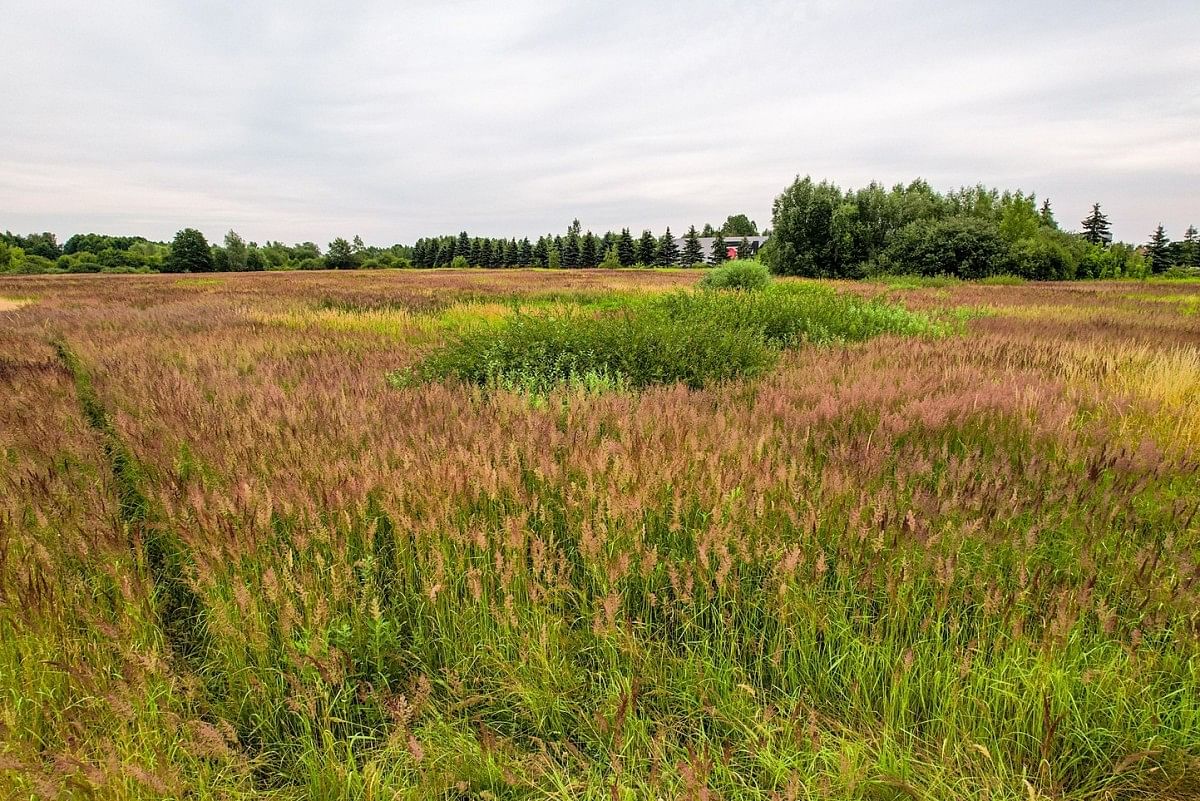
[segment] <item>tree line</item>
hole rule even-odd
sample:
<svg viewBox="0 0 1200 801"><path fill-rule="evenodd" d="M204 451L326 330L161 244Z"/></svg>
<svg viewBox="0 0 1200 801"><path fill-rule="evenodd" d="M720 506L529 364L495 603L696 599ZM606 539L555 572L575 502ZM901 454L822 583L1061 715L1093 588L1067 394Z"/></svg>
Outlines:
<svg viewBox="0 0 1200 801"><path fill-rule="evenodd" d="M1112 242L1110 222L1098 202L1081 222L1077 234L1061 230L1048 198L1039 204L1035 195L977 185L941 194L920 179L886 188L878 183L846 192L832 182L798 178L774 201L773 234L762 255L776 273L821 278L859 278L875 274L904 273L980 278L998 274L1011 274L1034 280L1134 277L1200 267L1200 244L1195 227L1190 226L1181 242L1171 243L1160 224L1144 247Z"/></svg>
<svg viewBox="0 0 1200 801"><path fill-rule="evenodd" d="M648 228L635 237L629 228L597 234L584 230L576 218L563 234L516 238L471 236L467 233L419 238L413 245L367 246L360 237L334 239L323 251L316 243L248 242L231 229L220 243L210 243L198 229L184 228L168 244L136 236L75 234L60 246L54 233L0 234L0 273L171 272L470 267L497 268L526 267L562 268L699 266L724 262L729 246L737 246L739 255L755 254L778 274L826 278L859 278L875 274L910 273L978 278L1008 273L1034 280L1134 277L1200 269L1200 239L1193 224L1179 241L1172 241L1160 223L1143 246L1113 242L1110 222L1097 202L1074 233L1061 229L1049 200L1019 191L1001 191L981 185L940 193L920 179L886 188L878 183L846 191L831 182L797 178L774 202L770 237L759 253L751 242L759 227L744 214L730 215L719 229L707 223L699 233L694 224L678 242L669 229L657 236ZM701 237L713 237L710 247L702 247Z"/></svg>
<svg viewBox="0 0 1200 801"><path fill-rule="evenodd" d="M143 237L77 233L60 246L53 232L19 235L7 231L0 235L0 272L16 273L159 272L220 272L235 271L467 267L543 267L558 268L694 266L725 261L728 246L738 246L742 255L753 250L745 237L757 235L757 226L743 214L731 215L719 230L705 224L703 235L717 237L706 254L701 247L700 236L693 225L679 247L669 229L660 237L645 229L637 239L626 229L597 236L590 231L584 233L578 220L573 221L564 235L544 235L534 242L527 238L470 237L467 233L418 239L414 245L367 246L360 237L333 239L324 251L315 243L249 242L231 229L220 243L209 243L203 233L193 227L180 230L170 243L151 241Z"/></svg>

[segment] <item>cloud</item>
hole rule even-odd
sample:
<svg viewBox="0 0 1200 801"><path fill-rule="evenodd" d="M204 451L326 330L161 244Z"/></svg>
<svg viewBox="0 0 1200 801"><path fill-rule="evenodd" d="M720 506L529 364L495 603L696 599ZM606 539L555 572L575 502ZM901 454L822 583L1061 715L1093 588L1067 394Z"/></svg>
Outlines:
<svg viewBox="0 0 1200 801"><path fill-rule="evenodd" d="M1154 13L1120 3L937 4L930 2L573 4L456 2L426 3L227 2L78 4L52 0L40 4L0 2L8 31L0 59L0 83L9 111L0 130L0 225L18 230L107 231L166 238L186 224L216 236L233 227L251 239L317 240L359 233L370 242L387 243L465 229L480 235L529 235L560 230L575 216L588 228L687 228L743 211L765 225L774 196L798 173L850 185L924 177L942 189L983 181L1051 196L1061 221L1080 220L1095 199L1106 204L1118 235L1140 242L1161 219L1175 235L1200 218L1195 188L1200 172L1200 51L1193 42L1200 13L1192 2L1159 3Z"/></svg>

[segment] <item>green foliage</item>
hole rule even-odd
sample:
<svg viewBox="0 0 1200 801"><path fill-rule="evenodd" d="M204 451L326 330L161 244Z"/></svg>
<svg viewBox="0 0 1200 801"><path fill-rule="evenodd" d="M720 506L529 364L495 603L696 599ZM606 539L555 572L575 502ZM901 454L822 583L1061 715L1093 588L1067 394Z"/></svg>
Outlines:
<svg viewBox="0 0 1200 801"><path fill-rule="evenodd" d="M925 276L947 275L965 279L974 279L1012 271L1009 250L995 224L977 218L960 216L939 220L913 222L898 232L876 265L877 272L913 273Z"/></svg>
<svg viewBox="0 0 1200 801"><path fill-rule="evenodd" d="M679 260L680 251L668 226L658 243L656 265L662 267L666 267L675 266Z"/></svg>
<svg viewBox="0 0 1200 801"><path fill-rule="evenodd" d="M694 225L689 228L688 232L684 238L684 246L680 258L680 262L683 266L688 267L704 263L704 256L702 246Z"/></svg>
<svg viewBox="0 0 1200 801"><path fill-rule="evenodd" d="M1085 241L1095 245L1106 245L1112 242L1112 238L1110 224L1107 216L1103 214L1099 203L1095 203L1090 214L1081 223L1083 231L1082 235Z"/></svg>
<svg viewBox="0 0 1200 801"><path fill-rule="evenodd" d="M614 245L608 248L602 261L599 266L608 269L614 269L622 266L617 247L618 246Z"/></svg>
<svg viewBox="0 0 1200 801"><path fill-rule="evenodd" d="M758 231L757 224L751 220L744 214L737 214L728 217L720 230L723 235L733 237L758 236Z"/></svg>
<svg viewBox="0 0 1200 801"><path fill-rule="evenodd" d="M858 341L885 333L936 334L943 330L925 318L897 306L840 295L817 287L780 285L775 291L743 292L681 292L657 298L634 301L616 310L590 314L572 311L545 314L517 312L498 329L478 327L467 330L412 371L393 374L390 381L399 386L430 380L453 379L485 387L519 387L545 393L557 386L591 376L638 390L654 384L682 383L695 389L736 378L757 376L774 364L779 349L807 343Z"/></svg>
<svg viewBox="0 0 1200 801"><path fill-rule="evenodd" d="M728 247L723 235L718 233L715 237L710 250L709 263L715 265L719 265L728 260Z"/></svg>
<svg viewBox="0 0 1200 801"><path fill-rule="evenodd" d="M339 237L330 242L325 258L325 267L332 270L345 269L355 269L358 265L358 260L349 242L343 238Z"/></svg>
<svg viewBox="0 0 1200 801"><path fill-rule="evenodd" d="M199 230L192 228L181 229L175 236L163 265L163 271L172 273L207 272L213 269L213 258L207 240Z"/></svg>
<svg viewBox="0 0 1200 801"><path fill-rule="evenodd" d="M722 266L713 268L707 272L700 282L700 286L710 289L727 289L753 291L764 289L770 281L770 273L768 268L759 262L751 260L734 260L726 263Z"/></svg>
<svg viewBox="0 0 1200 801"><path fill-rule="evenodd" d="M1152 273L1163 273L1173 265L1170 253L1170 241L1166 234L1163 225L1159 224L1151 236L1145 248L1146 256Z"/></svg>

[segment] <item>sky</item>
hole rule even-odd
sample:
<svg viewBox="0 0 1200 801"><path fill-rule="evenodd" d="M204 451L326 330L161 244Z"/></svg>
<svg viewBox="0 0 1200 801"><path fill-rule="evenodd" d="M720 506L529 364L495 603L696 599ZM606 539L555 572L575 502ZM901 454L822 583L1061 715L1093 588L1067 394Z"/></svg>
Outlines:
<svg viewBox="0 0 1200 801"><path fill-rule="evenodd" d="M1094 202L1102 202L1118 239L1142 243L1160 221L1174 239L1200 217L1200 2L857 2L471 2L276 2L0 0L0 99L0 230L137 234L165 240L187 225L217 240L232 227L249 240L316 241L357 234L379 246L463 230L479 236L520 236L563 231L574 217L587 229L682 230L742 213L768 227L773 199L799 175L850 186L924 178L941 191L980 182L1049 196L1062 227L1076 229Z"/></svg>

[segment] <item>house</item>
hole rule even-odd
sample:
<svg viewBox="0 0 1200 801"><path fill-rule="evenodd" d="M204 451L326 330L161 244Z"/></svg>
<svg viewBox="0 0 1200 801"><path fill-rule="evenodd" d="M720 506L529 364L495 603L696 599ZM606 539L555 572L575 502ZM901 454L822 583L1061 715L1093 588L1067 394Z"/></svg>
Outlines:
<svg viewBox="0 0 1200 801"><path fill-rule="evenodd" d="M728 259L733 259L741 257L752 257L757 254L758 250L768 238L764 236L750 236L746 237L726 236L725 241ZM698 237L705 261L709 261L711 258L713 242L717 241L715 237ZM686 242L685 237L677 237L674 242L682 254ZM749 246L749 252L745 254L739 254L739 249L744 238Z"/></svg>

